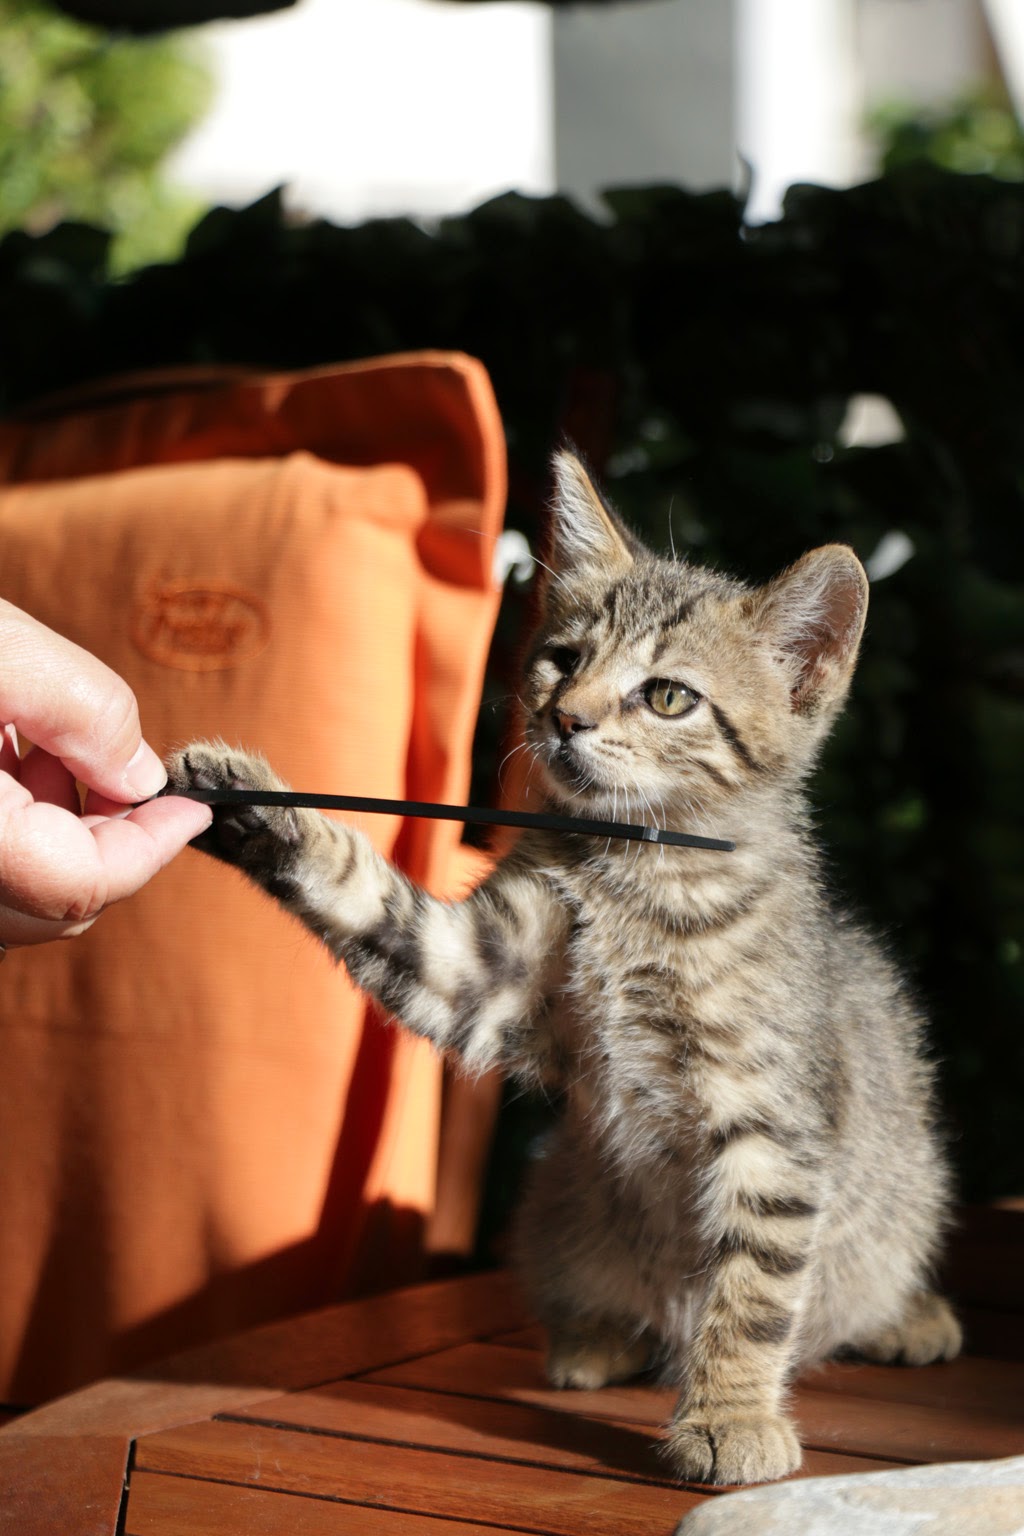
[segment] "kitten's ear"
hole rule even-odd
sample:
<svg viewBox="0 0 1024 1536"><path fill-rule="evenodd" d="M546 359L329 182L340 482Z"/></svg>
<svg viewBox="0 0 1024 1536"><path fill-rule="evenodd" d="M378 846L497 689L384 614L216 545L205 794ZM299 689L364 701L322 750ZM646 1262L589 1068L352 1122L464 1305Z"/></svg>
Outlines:
<svg viewBox="0 0 1024 1536"><path fill-rule="evenodd" d="M554 457L554 494L548 555L549 564L556 575L592 576L614 579L626 574L634 562L634 552L640 547L605 504L579 459L568 450L559 450Z"/></svg>
<svg viewBox="0 0 1024 1536"><path fill-rule="evenodd" d="M812 551L754 595L751 601L754 620L792 673L791 697L794 710L802 713L833 712L845 696L855 664L868 604L868 583L862 564L848 546L832 544Z"/></svg>

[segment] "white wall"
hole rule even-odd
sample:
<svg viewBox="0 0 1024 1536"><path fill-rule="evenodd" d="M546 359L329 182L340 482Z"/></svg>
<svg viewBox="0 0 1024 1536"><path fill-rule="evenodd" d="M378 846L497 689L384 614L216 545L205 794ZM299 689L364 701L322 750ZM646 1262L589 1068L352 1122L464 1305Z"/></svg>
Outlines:
<svg viewBox="0 0 1024 1536"><path fill-rule="evenodd" d="M885 99L945 100L981 78L987 63L981 0L644 0L560 9L518 0L472 5L436 0L304 0L289 11L204 29L221 83L216 107L177 158L177 175L214 201L241 204L284 182L291 207L346 223L381 214L433 215L461 211L508 187L542 195L560 187L588 202L603 186L669 180L694 188L741 184L740 155L753 168L752 218L776 217L785 188L800 180L843 186L872 173L872 158L862 131L866 109ZM1019 87L1024 94L1024 0L987 0L989 12L1020 41Z"/></svg>
<svg viewBox="0 0 1024 1536"><path fill-rule="evenodd" d="M975 0L859 0L858 43L864 63L865 90L869 105L892 100L928 106L947 102L979 82L988 64L982 5ZM1020 10L1019 0L1010 1Z"/></svg>
<svg viewBox="0 0 1024 1536"><path fill-rule="evenodd" d="M778 217L786 188L796 183L840 184L854 180L858 162L857 131L861 99L855 0L735 0L737 101L736 122L737 147L752 175L748 215L754 222Z"/></svg>
<svg viewBox="0 0 1024 1536"><path fill-rule="evenodd" d="M237 23L222 23L204 30L219 82L216 107L177 156L173 174L215 201L242 204L285 182L289 206L345 222L394 213L428 215L463 210L508 187L544 193L554 186L550 14L544 7L511 1L474 7L446 3L442 0L304 0L291 10Z"/></svg>
<svg viewBox="0 0 1024 1536"><path fill-rule="evenodd" d="M558 186L590 203L595 192L609 186L658 182L676 183L695 189L729 186L735 178L733 34L733 6L726 0L631 0L624 4L578 5L559 11L554 20L555 137Z"/></svg>

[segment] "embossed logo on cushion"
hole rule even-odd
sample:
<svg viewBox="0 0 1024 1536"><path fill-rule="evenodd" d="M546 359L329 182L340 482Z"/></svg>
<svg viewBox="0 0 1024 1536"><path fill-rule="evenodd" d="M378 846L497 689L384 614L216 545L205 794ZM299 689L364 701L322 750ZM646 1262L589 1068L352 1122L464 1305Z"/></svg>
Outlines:
<svg viewBox="0 0 1024 1536"><path fill-rule="evenodd" d="M265 603L257 596L232 585L216 581L172 580L153 584L137 602L132 617L132 637L139 650L150 659L166 666L193 671L205 671L233 667L258 655L268 643L271 625Z"/></svg>

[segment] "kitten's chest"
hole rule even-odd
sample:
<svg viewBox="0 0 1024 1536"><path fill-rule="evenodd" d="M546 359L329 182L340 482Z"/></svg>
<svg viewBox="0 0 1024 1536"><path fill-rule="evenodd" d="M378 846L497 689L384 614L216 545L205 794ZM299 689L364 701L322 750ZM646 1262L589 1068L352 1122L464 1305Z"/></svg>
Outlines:
<svg viewBox="0 0 1024 1536"><path fill-rule="evenodd" d="M645 886L579 879L576 891L580 916L566 953L566 976L569 989L592 1030L611 1038L618 1030L639 1027L645 1020L666 1023L668 1015L683 1013L694 990L693 952L682 936L683 921L672 931L673 914L660 913Z"/></svg>
<svg viewBox="0 0 1024 1536"><path fill-rule="evenodd" d="M746 1108L758 1081L755 1064L768 1053L766 999L775 1001L772 982L750 958L751 920L741 914L710 929L694 919L697 907L686 908L687 892L651 882L632 885L591 878L579 891L580 919L566 956L566 1005L561 1022L567 1083L584 1117L608 1143L657 1162L690 1157L701 1126L720 1120L725 1104Z"/></svg>
<svg viewBox="0 0 1024 1536"><path fill-rule="evenodd" d="M571 1097L589 1122L606 1138L624 1137L636 1153L643 1146L664 1157L694 1117L695 1106L688 1066L686 965L677 945L666 944L633 902L614 899L614 893L591 889L566 957L565 1005L560 1014L561 1043Z"/></svg>

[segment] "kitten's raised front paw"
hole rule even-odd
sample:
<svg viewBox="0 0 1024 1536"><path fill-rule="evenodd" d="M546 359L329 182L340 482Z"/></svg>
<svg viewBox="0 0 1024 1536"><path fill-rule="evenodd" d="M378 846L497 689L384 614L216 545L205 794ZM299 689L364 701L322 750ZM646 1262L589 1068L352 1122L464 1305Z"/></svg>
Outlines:
<svg viewBox="0 0 1024 1536"><path fill-rule="evenodd" d="M706 1484L749 1484L773 1481L797 1471L802 1459L800 1445L792 1425L781 1416L769 1415L746 1417L711 1413L677 1419L670 1425L666 1441L666 1454L681 1480Z"/></svg>
<svg viewBox="0 0 1024 1536"><path fill-rule="evenodd" d="M195 846L266 880L283 869L301 840L301 824L292 808L239 805L215 806L212 826L194 842ZM216 743L196 742L171 754L167 760L168 784L165 793L185 792L190 789L229 789L280 790L287 789L262 759Z"/></svg>

